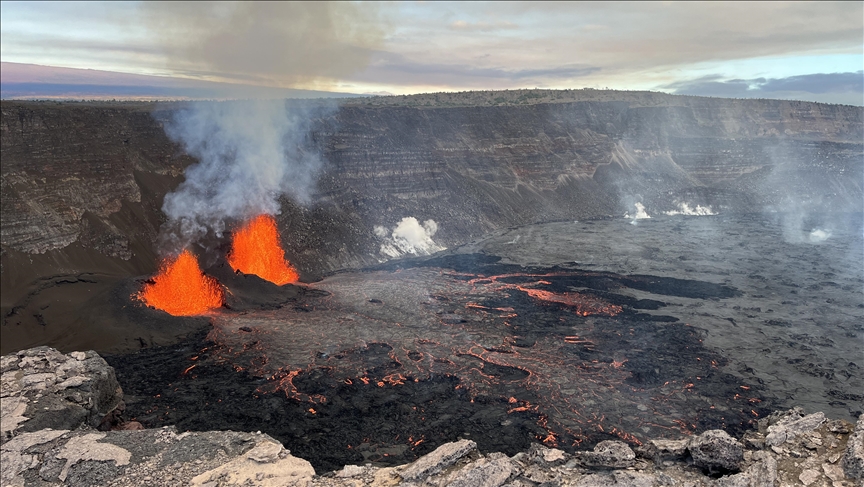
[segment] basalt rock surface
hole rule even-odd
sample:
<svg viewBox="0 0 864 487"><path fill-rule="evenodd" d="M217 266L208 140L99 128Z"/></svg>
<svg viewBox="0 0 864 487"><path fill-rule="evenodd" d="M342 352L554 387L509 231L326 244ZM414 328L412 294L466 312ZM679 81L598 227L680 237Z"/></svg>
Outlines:
<svg viewBox="0 0 864 487"><path fill-rule="evenodd" d="M635 449L616 441L601 442L591 451L571 453L537 444L514 455L479 451L475 442L467 439L445 444L410 464L393 467L351 464L332 472L316 472L300 451L290 453L277 441L265 434L224 431L178 433L173 427L139 430L94 431L92 420L59 425L54 412L40 409L28 410L29 423L63 427L4 431L0 444L3 459L0 477L4 486L275 486L489 486L679 486L815 486L848 487L859 486L864 414L855 426L843 420L825 420L821 413L806 416L800 408L775 413L759 422L758 430L746 432L740 440L714 429L696 437L651 441ZM46 393L45 382L24 379L49 374L59 377L74 369L80 381L99 384L109 369L95 352L74 352L66 356L45 347L3 356L3 388L20 387L19 397ZM15 423L18 413L4 407L11 396L4 392L3 425ZM776 432L793 424L796 433L779 442ZM54 394L69 389L57 386L46 390ZM112 399L123 399L119 388Z"/></svg>
<svg viewBox="0 0 864 487"><path fill-rule="evenodd" d="M106 414L120 406L122 399L122 390L117 382L114 371L96 352L72 352L66 355L48 347L39 347L2 356L2 385L0 393L2 400L2 436L7 439L26 432L33 432L46 429L61 430L75 429L83 426L98 427Z"/></svg>

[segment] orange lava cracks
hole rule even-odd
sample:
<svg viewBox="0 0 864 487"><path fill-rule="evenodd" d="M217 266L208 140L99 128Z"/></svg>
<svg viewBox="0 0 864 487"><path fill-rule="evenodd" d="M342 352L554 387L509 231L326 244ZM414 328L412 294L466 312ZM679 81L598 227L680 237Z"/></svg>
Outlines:
<svg viewBox="0 0 864 487"><path fill-rule="evenodd" d="M537 300L562 304L572 308L576 315L586 317L592 315L615 316L624 309L620 306L612 304L600 298L577 292L556 293L532 287L534 286L551 284L548 280L538 279L534 283L523 285L504 283L500 281L509 278L517 277L532 278L539 278L565 275L563 273L529 274L514 273L481 277L475 277L467 282L473 285L479 284L492 286L501 289L516 289L525 293ZM468 307L485 308L474 303L468 303ZM513 310L511 309L493 308L499 311Z"/></svg>
<svg viewBox="0 0 864 487"><path fill-rule="evenodd" d="M597 315L614 316L622 311L622 307L608 303L597 298L576 293L566 293L558 294L547 291L517 286L517 288L532 297L543 301L559 303L572 307L575 313L581 316Z"/></svg>
<svg viewBox="0 0 864 487"><path fill-rule="evenodd" d="M174 259L167 259L162 262L159 273L153 278L153 283L146 284L136 296L148 305L156 308L175 316L187 316L201 314L212 308L220 307L223 303L223 292L217 281L212 278L203 275L196 259L191 252L185 250Z"/></svg>
<svg viewBox="0 0 864 487"><path fill-rule="evenodd" d="M274 218L269 215L259 215L250 221L240 229L234 233L231 251L228 257L228 262L234 270L249 274L254 274L277 285L282 285L298 281L299 276L297 272L285 258Z"/></svg>

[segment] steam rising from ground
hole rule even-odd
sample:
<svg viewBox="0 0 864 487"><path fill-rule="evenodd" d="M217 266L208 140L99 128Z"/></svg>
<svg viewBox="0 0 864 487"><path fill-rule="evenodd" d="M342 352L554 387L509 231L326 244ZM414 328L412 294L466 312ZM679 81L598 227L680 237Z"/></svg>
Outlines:
<svg viewBox="0 0 864 487"><path fill-rule="evenodd" d="M392 231L382 226L374 226L374 233L380 238L387 239L381 244L380 253L392 258L407 254L426 255L446 249L433 241L431 237L438 231L438 224L433 220L427 220L421 225L415 217L404 217Z"/></svg>
<svg viewBox="0 0 864 487"><path fill-rule="evenodd" d="M627 218L632 219L631 224L636 225L638 219L650 219L651 217L646 211L645 207L642 203L636 202L634 206L636 210L635 214L631 216L629 213L625 213L624 217Z"/></svg>
<svg viewBox="0 0 864 487"><path fill-rule="evenodd" d="M694 210L688 203L684 202L678 204L678 210L672 210L664 212L664 214L672 216L678 215L695 216L704 216L717 215L710 206L703 207L703 206L697 204Z"/></svg>
<svg viewBox="0 0 864 487"><path fill-rule="evenodd" d="M279 198L284 195L303 203L308 202L322 164L317 151L306 141L311 115L308 109L288 108L284 101L257 100L253 101L211 102L193 103L176 113L173 119L165 128L168 135L199 161L186 169L184 182L173 192L166 195L162 209L169 219L160 231L160 250L164 253L173 254L211 233L220 238L228 222L245 220L259 214L278 214L280 209Z"/></svg>
<svg viewBox="0 0 864 487"><path fill-rule="evenodd" d="M831 232L820 229L815 229L809 233L809 241L814 243L819 242L826 240L831 237Z"/></svg>

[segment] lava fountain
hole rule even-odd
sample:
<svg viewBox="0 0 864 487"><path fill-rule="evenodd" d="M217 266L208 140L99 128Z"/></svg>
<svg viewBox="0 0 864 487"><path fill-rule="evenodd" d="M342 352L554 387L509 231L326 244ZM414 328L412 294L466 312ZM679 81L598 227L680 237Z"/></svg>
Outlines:
<svg viewBox="0 0 864 487"><path fill-rule="evenodd" d="M165 259L160 266L160 270L151 283L146 284L140 292L137 297L147 304L175 316L186 316L200 314L210 309L221 306L223 302L223 293L221 287L215 279L204 276L194 255L189 250L185 250L174 259Z"/></svg>
<svg viewBox="0 0 864 487"><path fill-rule="evenodd" d="M271 215L259 215L250 221L234 233L231 250L228 256L228 262L234 270L249 274L254 274L277 285L282 285L298 281L299 275L295 269L284 257L284 251L281 246L275 220Z"/></svg>

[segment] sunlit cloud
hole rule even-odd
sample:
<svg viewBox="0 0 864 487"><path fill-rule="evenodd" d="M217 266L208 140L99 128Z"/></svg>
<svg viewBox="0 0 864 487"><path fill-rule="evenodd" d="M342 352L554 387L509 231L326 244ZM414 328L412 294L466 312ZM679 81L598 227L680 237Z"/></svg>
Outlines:
<svg viewBox="0 0 864 487"><path fill-rule="evenodd" d="M745 93L777 97L797 93L816 98L854 92L855 84L838 84L836 73L857 73L864 62L864 8L860 2L539 2L271 3L193 3L175 2L51 4L2 3L2 61L99 69L271 87L342 90L346 87L402 94L427 90L458 91L469 89L611 87L617 89L650 89L681 93ZM782 80L789 86L775 89Z"/></svg>

